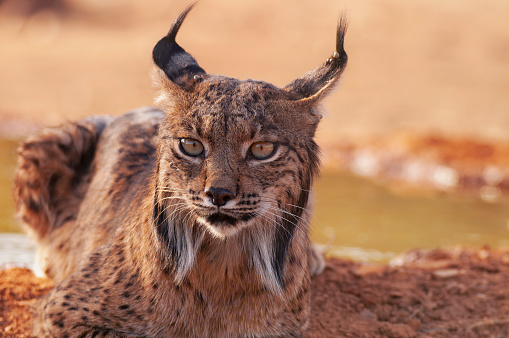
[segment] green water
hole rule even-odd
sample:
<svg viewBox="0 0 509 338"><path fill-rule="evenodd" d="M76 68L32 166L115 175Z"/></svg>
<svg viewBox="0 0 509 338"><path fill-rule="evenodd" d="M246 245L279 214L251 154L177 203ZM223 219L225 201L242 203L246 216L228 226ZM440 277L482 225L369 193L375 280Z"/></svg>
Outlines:
<svg viewBox="0 0 509 338"><path fill-rule="evenodd" d="M332 253L364 260L380 260L385 261L406 250L416 248L450 247L458 244L478 246L486 244L494 247L509 246L508 222L509 218L509 202L487 203L474 196L461 196L442 194L395 194L386 188L352 175L326 171L317 183L315 189L312 223L312 238L318 243L327 244ZM17 141L0 140L0 223L0 232L20 232L14 220L11 193L11 185L15 162L14 152Z"/></svg>
<svg viewBox="0 0 509 338"><path fill-rule="evenodd" d="M469 246L481 246L485 244L495 247L509 246L508 222L509 218L509 203L503 201L496 203L487 203L474 196L461 196L445 194L414 193L410 195L403 195L392 193L388 189L352 175L326 172L316 185L312 236L317 243L332 243L332 248L338 252L358 258L364 258L376 260L386 260L403 251L416 248L452 247L459 244Z"/></svg>

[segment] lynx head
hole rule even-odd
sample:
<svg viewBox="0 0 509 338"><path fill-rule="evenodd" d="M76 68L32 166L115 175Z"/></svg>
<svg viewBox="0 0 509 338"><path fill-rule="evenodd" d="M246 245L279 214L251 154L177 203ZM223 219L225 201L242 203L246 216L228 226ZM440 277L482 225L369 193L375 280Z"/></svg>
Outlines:
<svg viewBox="0 0 509 338"><path fill-rule="evenodd" d="M159 102L167 113L159 129L158 166L154 216L159 235L168 249L172 267L180 278L191 265L200 244L205 238L218 241L235 238L254 244L253 262L264 279L274 279L280 287L284 282L282 277L285 255L295 231L307 231L307 223L301 219L307 204L310 187L319 167L318 148L314 140L315 131L321 118L320 100L331 90L346 66L347 56L343 48L343 42L346 26L343 19L338 26L335 53L323 65L295 80L283 88L260 81L240 80L206 73L191 55L176 43L175 38L182 22L193 6L189 6L174 22L168 34L158 42L153 51L153 59L157 67L156 83L159 88Z"/></svg>

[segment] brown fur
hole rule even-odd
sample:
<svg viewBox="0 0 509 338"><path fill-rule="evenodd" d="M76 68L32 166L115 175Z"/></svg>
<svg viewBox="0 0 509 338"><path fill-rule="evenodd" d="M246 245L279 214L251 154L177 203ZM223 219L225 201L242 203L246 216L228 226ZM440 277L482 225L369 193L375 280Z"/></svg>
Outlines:
<svg viewBox="0 0 509 338"><path fill-rule="evenodd" d="M15 203L20 221L39 243L39 265L43 272L59 284L38 306L33 333L38 336L132 336L155 337L186 336L208 337L229 336L302 336L309 318L310 269L316 269L318 261L308 239L308 195L318 170L318 148L313 139L320 116L318 112L319 101L338 79L346 64L346 55L343 49L344 25L340 23L336 53L325 64L282 89L260 81L244 81L207 74L175 41L175 36L191 6L176 20L169 33L154 48L154 60L157 66L155 77L160 93L158 100L164 109L140 109L116 118L94 118L45 131L21 144L14 186ZM274 143L276 150L269 158L259 160L251 154L250 145L261 141ZM204 152L196 157L187 156L178 145L185 138L197 140L204 146ZM224 206L212 198L212 190L224 193Z"/></svg>

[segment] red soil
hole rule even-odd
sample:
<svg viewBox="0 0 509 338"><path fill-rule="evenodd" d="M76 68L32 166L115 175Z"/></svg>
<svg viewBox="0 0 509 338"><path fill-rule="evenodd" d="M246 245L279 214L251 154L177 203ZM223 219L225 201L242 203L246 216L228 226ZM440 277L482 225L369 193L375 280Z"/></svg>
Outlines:
<svg viewBox="0 0 509 338"><path fill-rule="evenodd" d="M312 318L307 337L460 337L507 336L509 332L509 289L506 284L509 279L509 251L453 249L455 250L413 251L401 257L398 266L364 264L335 258L328 260L328 266L321 275L314 277L312 292ZM52 284L49 280L36 278L30 270L17 268L0 271L0 336L13 337L28 337L31 316L30 306L51 289Z"/></svg>

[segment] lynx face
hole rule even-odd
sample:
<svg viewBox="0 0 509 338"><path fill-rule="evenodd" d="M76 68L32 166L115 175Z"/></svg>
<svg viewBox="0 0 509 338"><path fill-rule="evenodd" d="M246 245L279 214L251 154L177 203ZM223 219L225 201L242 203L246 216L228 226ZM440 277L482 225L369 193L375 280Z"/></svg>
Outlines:
<svg viewBox="0 0 509 338"><path fill-rule="evenodd" d="M189 218L194 217L217 237L230 236L256 222L264 222L277 227L292 204L297 204L301 191L310 189L309 175L318 167L317 148L313 138L318 119L310 113L285 109L279 89L263 82L243 81L217 76L204 76L194 89L195 97L184 109L179 109L170 113L161 127L160 136L164 141L159 150L162 157L161 170L166 180L160 183L169 190L166 198L179 199L180 209L189 212Z"/></svg>
<svg viewBox="0 0 509 338"><path fill-rule="evenodd" d="M155 45L152 58L157 66L154 79L160 93L157 100L167 115L159 127L158 158L153 216L156 230L163 247L167 249L168 265L179 281L191 267L203 241L211 242L210 238L233 239L241 247L250 263L256 267L262 277L273 290L283 287L283 268L288 247L297 230L307 234L306 209L312 182L318 171L318 148L313 138L320 119L320 100L331 90L346 66L347 56L342 45L347 24L341 21L336 36L336 52L321 66L281 88L264 82L249 80L244 81L206 73L198 64L175 40L177 33L191 6L176 19L168 34Z"/></svg>

